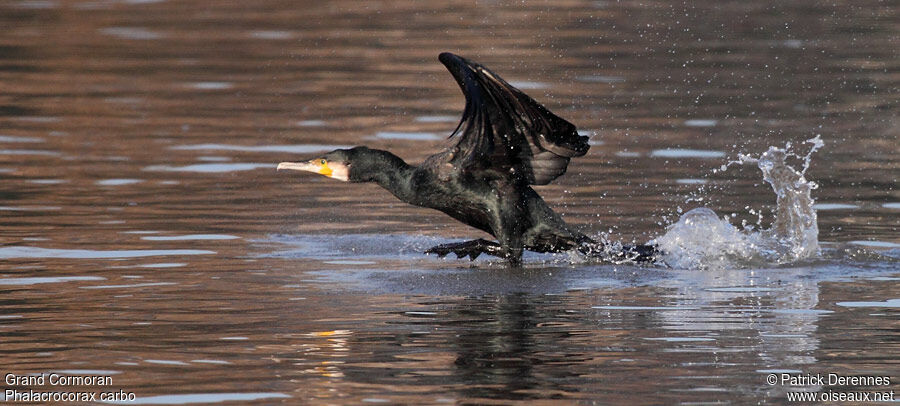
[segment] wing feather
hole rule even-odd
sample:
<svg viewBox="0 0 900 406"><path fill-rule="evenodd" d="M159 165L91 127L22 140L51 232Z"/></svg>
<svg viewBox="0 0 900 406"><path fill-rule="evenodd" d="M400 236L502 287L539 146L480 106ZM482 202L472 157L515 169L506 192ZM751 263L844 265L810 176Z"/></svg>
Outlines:
<svg viewBox="0 0 900 406"><path fill-rule="evenodd" d="M546 184L565 173L570 158L584 155L589 148L588 137L580 136L573 124L555 115L542 105L483 66L449 53L442 53L439 58L455 78L466 98L466 105L460 122L452 135L458 138L452 164L464 170L479 170L494 169L502 173L509 173L529 184L540 185Z"/></svg>

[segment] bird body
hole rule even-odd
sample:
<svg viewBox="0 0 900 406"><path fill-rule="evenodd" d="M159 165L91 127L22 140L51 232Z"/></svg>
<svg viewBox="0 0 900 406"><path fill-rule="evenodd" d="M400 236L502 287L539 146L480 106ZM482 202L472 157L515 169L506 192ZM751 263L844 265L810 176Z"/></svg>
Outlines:
<svg viewBox="0 0 900 406"><path fill-rule="evenodd" d="M497 242L481 239L437 246L425 251L443 256L452 253L474 259L482 253L504 258L515 264L520 262L523 251L558 252L576 249L585 253L608 253L604 245L569 227L530 186L546 184L565 173L570 158L584 155L588 149L587 137L579 135L574 125L554 114L483 66L449 53L442 53L439 58L453 75L466 97L466 106L460 123L452 135L458 140L452 147L429 157L419 166L410 165L388 151L359 147L336 150L307 162L282 162L277 168L308 171L351 182L373 182L388 190L403 202L440 211L461 222L490 234ZM610 256L622 259L649 260L656 249L650 246L626 247Z"/></svg>

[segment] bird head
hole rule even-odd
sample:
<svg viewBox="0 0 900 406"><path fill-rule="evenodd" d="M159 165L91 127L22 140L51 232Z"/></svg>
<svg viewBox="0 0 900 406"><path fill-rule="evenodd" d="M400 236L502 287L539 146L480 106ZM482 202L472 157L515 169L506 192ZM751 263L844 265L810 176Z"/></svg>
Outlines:
<svg viewBox="0 0 900 406"><path fill-rule="evenodd" d="M338 149L311 160L296 162L282 162L278 164L277 170L294 170L311 172L326 176L343 181L351 181L351 175L352 161L351 156L354 149Z"/></svg>
<svg viewBox="0 0 900 406"><path fill-rule="evenodd" d="M348 149L338 149L311 160L296 162L282 162L277 165L277 170L296 170L316 173L336 179L351 182L375 182L386 181L391 175L410 167L403 160L390 152L361 146Z"/></svg>

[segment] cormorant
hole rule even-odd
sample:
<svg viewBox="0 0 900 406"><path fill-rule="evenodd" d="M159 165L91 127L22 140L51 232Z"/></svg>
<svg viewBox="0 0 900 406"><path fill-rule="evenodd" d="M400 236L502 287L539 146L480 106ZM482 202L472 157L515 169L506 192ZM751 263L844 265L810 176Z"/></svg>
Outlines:
<svg viewBox="0 0 900 406"><path fill-rule="evenodd" d="M465 96L466 102L461 121L451 135L457 139L454 146L429 157L420 166L412 166L390 152L360 146L349 149L339 149L305 162L281 162L276 169L308 171L350 182L375 182L406 203L439 210L459 221L493 235L497 241L481 239L435 246L424 252L444 256L453 252L460 258L468 256L473 260L483 253L506 259L513 264L519 264L524 250L540 252L560 252L572 250L614 261L652 261L656 252L655 246L643 245L611 248L573 229L532 189L531 185L545 185L565 173L569 159L583 155L589 150L588 137L579 135L574 125L559 117L482 65L450 53L441 53L439 58L456 80Z"/></svg>

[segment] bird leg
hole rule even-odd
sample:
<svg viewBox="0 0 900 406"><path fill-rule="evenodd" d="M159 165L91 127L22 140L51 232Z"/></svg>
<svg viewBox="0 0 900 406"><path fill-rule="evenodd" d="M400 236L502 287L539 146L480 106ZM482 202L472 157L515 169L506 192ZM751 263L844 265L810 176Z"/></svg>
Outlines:
<svg viewBox="0 0 900 406"><path fill-rule="evenodd" d="M433 247L425 251L426 254L432 253L436 254L440 257L444 257L450 253L456 254L457 258L462 258L468 256L472 260L476 259L482 253L503 258L508 257L499 243L482 239L473 240L455 243L444 244Z"/></svg>

